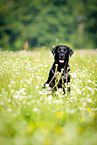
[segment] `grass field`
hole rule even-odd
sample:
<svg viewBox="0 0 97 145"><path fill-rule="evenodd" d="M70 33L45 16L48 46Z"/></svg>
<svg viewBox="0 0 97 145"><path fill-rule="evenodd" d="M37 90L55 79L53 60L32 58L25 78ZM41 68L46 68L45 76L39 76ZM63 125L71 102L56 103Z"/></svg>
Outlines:
<svg viewBox="0 0 97 145"><path fill-rule="evenodd" d="M0 114L0 145L97 145L97 50L76 50L74 54L70 59L71 77L71 93L68 95L63 95L60 89L53 96L49 90L42 90L42 86L47 79L49 70L51 68L53 61L53 56L49 50L48 51L14 52L0 52Z"/></svg>

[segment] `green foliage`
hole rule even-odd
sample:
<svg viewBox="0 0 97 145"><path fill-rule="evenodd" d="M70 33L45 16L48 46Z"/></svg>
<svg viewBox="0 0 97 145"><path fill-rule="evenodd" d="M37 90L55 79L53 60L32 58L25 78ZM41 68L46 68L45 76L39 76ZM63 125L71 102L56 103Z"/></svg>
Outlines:
<svg viewBox="0 0 97 145"><path fill-rule="evenodd" d="M56 44L56 40L60 43L68 43L74 47L72 48L96 48L97 42L96 43L97 29L97 21L96 17L97 11L97 5L96 7L97 1L95 0L85 0L87 1L79 0L74 0L76 1L68 0L70 1L64 0L32 0L23 0L25 1L17 0L1 0L0 3L0 47L4 50L8 49L15 50L19 50L23 49L25 41L27 41L28 39L29 46L32 50L33 47L48 45L46 46L51 46Z"/></svg>

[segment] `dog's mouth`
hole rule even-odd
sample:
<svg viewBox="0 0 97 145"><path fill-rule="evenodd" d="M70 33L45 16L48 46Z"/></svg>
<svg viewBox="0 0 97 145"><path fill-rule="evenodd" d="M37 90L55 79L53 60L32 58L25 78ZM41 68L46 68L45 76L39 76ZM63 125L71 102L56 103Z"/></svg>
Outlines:
<svg viewBox="0 0 97 145"><path fill-rule="evenodd" d="M64 60L59 60L60 63L64 63Z"/></svg>

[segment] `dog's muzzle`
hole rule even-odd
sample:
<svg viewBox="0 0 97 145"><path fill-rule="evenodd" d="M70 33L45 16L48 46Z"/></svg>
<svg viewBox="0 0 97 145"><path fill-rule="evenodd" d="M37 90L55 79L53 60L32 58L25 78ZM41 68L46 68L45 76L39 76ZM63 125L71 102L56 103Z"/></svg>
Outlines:
<svg viewBox="0 0 97 145"><path fill-rule="evenodd" d="M60 53L59 56L59 61L60 63L64 63L65 55L62 53Z"/></svg>

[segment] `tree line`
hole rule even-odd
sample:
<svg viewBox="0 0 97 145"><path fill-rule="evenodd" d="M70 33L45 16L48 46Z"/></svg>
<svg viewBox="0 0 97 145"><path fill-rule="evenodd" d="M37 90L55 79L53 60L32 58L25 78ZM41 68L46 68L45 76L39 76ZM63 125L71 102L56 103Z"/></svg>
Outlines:
<svg viewBox="0 0 97 145"><path fill-rule="evenodd" d="M65 44L70 44L73 48L77 49L86 48L96 48L97 46L97 14L97 0L73 0L75 1L69 0L16 0L0 0L0 48L3 50L19 50L23 49L24 45L25 42L28 41L29 48L33 50L33 47L39 47L44 46L51 47L52 45L56 45L60 43Z"/></svg>

